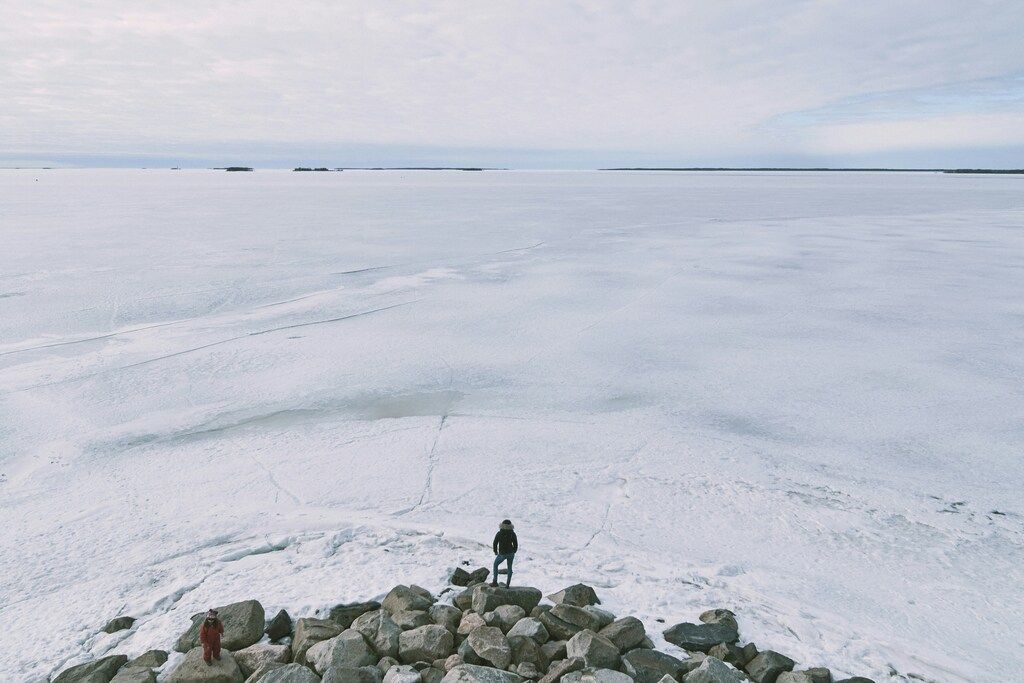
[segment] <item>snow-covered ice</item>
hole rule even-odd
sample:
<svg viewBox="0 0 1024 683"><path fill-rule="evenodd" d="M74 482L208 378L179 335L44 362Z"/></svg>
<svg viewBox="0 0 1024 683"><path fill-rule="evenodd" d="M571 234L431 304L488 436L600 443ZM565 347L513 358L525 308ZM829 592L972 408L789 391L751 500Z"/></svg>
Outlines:
<svg viewBox="0 0 1024 683"><path fill-rule="evenodd" d="M1024 680L1024 466L1024 178L929 174L506 172L284 172L0 170L0 592L0 680L34 680L107 650L131 654L171 645L194 611L247 597L300 616L339 602L374 598L399 581L439 588L460 559L490 564L489 542L502 516L515 520L522 544L514 580L552 591L579 580L595 584L610 610L639 615L652 633L718 605L738 612L742 637L810 664L884 680L997 681ZM140 617L131 632L95 635L118 613Z"/></svg>

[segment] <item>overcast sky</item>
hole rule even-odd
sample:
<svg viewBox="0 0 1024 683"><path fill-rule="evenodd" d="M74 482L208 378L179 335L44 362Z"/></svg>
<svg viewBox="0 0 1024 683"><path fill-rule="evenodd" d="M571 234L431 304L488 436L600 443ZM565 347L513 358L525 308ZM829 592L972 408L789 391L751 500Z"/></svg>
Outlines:
<svg viewBox="0 0 1024 683"><path fill-rule="evenodd" d="M563 1L281 1L1 0L0 5L0 164L143 165L147 163L289 165L443 164L530 167L584 167L630 165L1024 166L1024 0L961 0Z"/></svg>

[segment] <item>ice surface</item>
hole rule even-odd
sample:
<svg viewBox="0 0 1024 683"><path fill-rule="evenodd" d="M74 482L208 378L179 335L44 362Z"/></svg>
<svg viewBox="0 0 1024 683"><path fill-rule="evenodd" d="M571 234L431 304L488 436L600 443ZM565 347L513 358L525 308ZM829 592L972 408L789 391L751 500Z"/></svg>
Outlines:
<svg viewBox="0 0 1024 683"><path fill-rule="evenodd" d="M338 602L374 598L399 581L439 588L460 559L489 565L489 542L501 517L515 520L522 544L514 580L554 590L580 580L594 583L610 610L640 616L652 633L718 605L738 612L742 637L811 665L892 680L1002 681L1023 679L1024 479L1024 185L1020 178L908 174L472 173L356 172L0 171L0 570L0 680L40 680L56 669L102 653L168 648L192 614L210 605L250 597L301 616ZM96 635L118 613L140 617L133 631Z"/></svg>

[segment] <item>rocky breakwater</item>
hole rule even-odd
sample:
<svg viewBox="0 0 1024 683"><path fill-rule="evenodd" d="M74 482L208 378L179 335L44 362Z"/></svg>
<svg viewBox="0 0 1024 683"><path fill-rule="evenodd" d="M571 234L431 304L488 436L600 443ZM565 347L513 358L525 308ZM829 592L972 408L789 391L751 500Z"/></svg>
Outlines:
<svg viewBox="0 0 1024 683"><path fill-rule="evenodd" d="M225 628L221 659L207 665L197 641L202 616L197 614L173 646L180 656L154 650L134 659L115 654L67 669L52 679L54 683L156 683L210 683L558 683L740 683L872 683L868 678L835 679L825 667L802 668L783 654L742 643L736 615L728 609L711 609L701 614L696 622L680 622L663 631L664 640L681 649L673 654L657 650L639 618L616 615L602 607L595 589L579 583L543 598L541 590L531 587L504 588L487 585L485 568L472 573L458 569L440 599L416 585L397 585L381 600L335 605L325 618L304 617L295 620L283 609L269 620L258 600L248 600L218 607ZM131 629L132 622L124 618L119 624Z"/></svg>

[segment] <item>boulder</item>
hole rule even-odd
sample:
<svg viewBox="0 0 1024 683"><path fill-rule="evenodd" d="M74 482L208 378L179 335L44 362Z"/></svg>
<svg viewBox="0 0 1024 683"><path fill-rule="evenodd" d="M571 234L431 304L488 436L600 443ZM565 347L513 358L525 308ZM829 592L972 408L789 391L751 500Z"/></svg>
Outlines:
<svg viewBox="0 0 1024 683"><path fill-rule="evenodd" d="M540 604L533 608L528 615L534 618L539 618L541 613L548 612L552 609L552 605Z"/></svg>
<svg viewBox="0 0 1024 683"><path fill-rule="evenodd" d="M501 605L517 605L523 609L525 613L529 613L537 606L542 596L538 589L524 586L507 588L503 587L494 587L484 584L479 584L472 589L472 609L480 615L494 610Z"/></svg>
<svg viewBox="0 0 1024 683"><path fill-rule="evenodd" d="M745 663L749 663L754 657L756 657L759 651L754 643L748 643L742 647L743 655L744 660L745 658Z"/></svg>
<svg viewBox="0 0 1024 683"><path fill-rule="evenodd" d="M493 627L484 626L473 630L466 641L479 658L500 669L506 669L512 663L512 652L510 644L500 629Z"/></svg>
<svg viewBox="0 0 1024 683"><path fill-rule="evenodd" d="M337 636L317 643L310 648L306 655L306 660L318 674L323 674L329 667L344 667L357 668L362 666L375 664L379 659L359 632L353 629L347 629Z"/></svg>
<svg viewBox="0 0 1024 683"><path fill-rule="evenodd" d="M612 669L587 667L581 670L568 673L562 679L562 683L634 683L628 675Z"/></svg>
<svg viewBox="0 0 1024 683"><path fill-rule="evenodd" d="M775 683L779 675L783 672L792 670L795 664L793 660L775 651L767 650L760 653L746 665L745 669L754 683Z"/></svg>
<svg viewBox="0 0 1024 683"><path fill-rule="evenodd" d="M418 587L413 586L397 585L389 592L382 602L382 608L392 614L403 611L427 611L434 601L428 593L424 595L425 591Z"/></svg>
<svg viewBox="0 0 1024 683"><path fill-rule="evenodd" d="M507 633L508 637L519 636L523 636L531 638L541 646L549 640L549 635L545 626L537 619L530 617L524 617L515 623Z"/></svg>
<svg viewBox="0 0 1024 683"><path fill-rule="evenodd" d="M262 665L252 673L249 677L245 679L245 683L257 683L263 680L266 675L272 671L278 669L282 668L286 665L278 662L271 662Z"/></svg>
<svg viewBox="0 0 1024 683"><path fill-rule="evenodd" d="M445 676L442 683L521 683L524 679L517 674L493 668L462 664L451 669Z"/></svg>
<svg viewBox="0 0 1024 683"><path fill-rule="evenodd" d="M530 662L540 668L546 663L543 659L539 646L530 638L523 636L514 636L507 638L512 654L512 663L518 665L526 662Z"/></svg>
<svg viewBox="0 0 1024 683"><path fill-rule="evenodd" d="M446 674L446 671L432 666L432 667L425 669L420 672L422 683L440 683Z"/></svg>
<svg viewBox="0 0 1024 683"><path fill-rule="evenodd" d="M598 631L599 635L603 636L616 645L620 652L624 652L639 645L646 635L643 623L635 617L629 616L614 621Z"/></svg>
<svg viewBox="0 0 1024 683"><path fill-rule="evenodd" d="M417 611L400 611L392 614L391 619L403 630L409 630L433 623L427 611Z"/></svg>
<svg viewBox="0 0 1024 683"><path fill-rule="evenodd" d="M406 663L421 662L431 662L436 659L447 657L451 653L454 646L454 636L445 627L435 624L429 624L401 633L399 644L399 659Z"/></svg>
<svg viewBox="0 0 1024 683"><path fill-rule="evenodd" d="M721 643L709 649L708 656L713 657L739 668L744 667L748 660L743 649L732 643Z"/></svg>
<svg viewBox="0 0 1024 683"><path fill-rule="evenodd" d="M421 674L413 667L409 665L397 665L391 667L384 676L383 683L421 683Z"/></svg>
<svg viewBox="0 0 1024 683"><path fill-rule="evenodd" d="M583 607L589 605L602 604L592 587L582 584L575 584L548 596L548 598L552 603L559 604L565 604L579 607Z"/></svg>
<svg viewBox="0 0 1024 683"><path fill-rule="evenodd" d="M168 659L168 654L165 650L150 650L135 658L127 662L124 666L138 668L138 667L151 668L157 668L162 666Z"/></svg>
<svg viewBox="0 0 1024 683"><path fill-rule="evenodd" d="M521 607L517 605L502 605L489 612L485 613L483 617L487 625L499 628L505 633L521 619L526 616L526 611Z"/></svg>
<svg viewBox="0 0 1024 683"><path fill-rule="evenodd" d="M277 641L292 635L292 620L287 611L282 609L273 617L267 625L265 632L271 641Z"/></svg>
<svg viewBox="0 0 1024 683"><path fill-rule="evenodd" d="M271 662L286 664L290 662L291 656L291 648L287 645L278 645L266 643L258 643L233 653L236 662L245 678L247 678L264 664Z"/></svg>
<svg viewBox="0 0 1024 683"><path fill-rule="evenodd" d="M634 649L623 655L620 669L631 677L638 683L657 683L666 675L671 676L678 681L682 681L687 668L682 661L670 655L651 649Z"/></svg>
<svg viewBox="0 0 1024 683"><path fill-rule="evenodd" d="M363 614L381 609L381 603L374 601L363 602L340 604L331 608L329 614L329 619L336 622L344 629L349 628L354 620Z"/></svg>
<svg viewBox="0 0 1024 683"><path fill-rule="evenodd" d="M436 624L444 627L452 633L456 633L462 617L461 611L454 607L449 605L434 604L428 611L431 621Z"/></svg>
<svg viewBox="0 0 1024 683"><path fill-rule="evenodd" d="M136 620L134 617L128 616L122 616L111 619L102 629L103 633L111 634L123 630L130 629Z"/></svg>
<svg viewBox="0 0 1024 683"><path fill-rule="evenodd" d="M699 615L699 621L710 624L724 624L731 625L734 629L738 630L738 624L734 613L730 610L722 608L707 610Z"/></svg>
<svg viewBox="0 0 1024 683"><path fill-rule="evenodd" d="M391 667L399 665L398 660L394 657L386 656L381 658L377 664L378 669L382 672L382 675L386 675L387 671L389 671Z"/></svg>
<svg viewBox="0 0 1024 683"><path fill-rule="evenodd" d="M539 683L555 683L560 680L563 676L572 672L580 670L585 667L584 661L580 658L567 658L552 663L547 672L539 681Z"/></svg>
<svg viewBox="0 0 1024 683"><path fill-rule="evenodd" d="M739 637L738 631L734 623L725 621L716 623L679 623L665 630L662 635L670 643L689 651L698 651L706 653L714 646L721 643L736 643Z"/></svg>
<svg viewBox="0 0 1024 683"><path fill-rule="evenodd" d="M617 617L609 611L594 605L590 605L583 608L586 611L596 619L599 629L607 626L613 622Z"/></svg>
<svg viewBox="0 0 1024 683"><path fill-rule="evenodd" d="M357 668L347 667L331 667L324 674L322 678L322 683L381 683L385 676L377 666L372 665Z"/></svg>
<svg viewBox="0 0 1024 683"><path fill-rule="evenodd" d="M307 660L306 656L309 649L318 643L328 640L337 636L344 630L335 621L311 618L300 618L295 623L294 637L292 643L292 654L294 663L305 664Z"/></svg>
<svg viewBox="0 0 1024 683"><path fill-rule="evenodd" d="M461 639L467 637L474 630L487 625L483 616L473 612L466 612L462 617L459 625L456 631L456 635Z"/></svg>
<svg viewBox="0 0 1024 683"><path fill-rule="evenodd" d="M260 683L319 683L322 679L307 667L296 663L290 663L270 670L259 679Z"/></svg>
<svg viewBox="0 0 1024 683"><path fill-rule="evenodd" d="M563 640L550 640L541 646L541 650L543 661L552 662L566 658L566 647L567 641Z"/></svg>
<svg viewBox="0 0 1024 683"><path fill-rule="evenodd" d="M571 658L576 657L583 659L587 667L600 668L615 668L619 667L620 655L619 650L611 641L588 629L577 634L567 642L566 648L567 656Z"/></svg>
<svg viewBox="0 0 1024 683"><path fill-rule="evenodd" d="M545 627L548 632L550 637L559 640L568 640L583 629L579 626L565 621L553 615L551 611L540 613L538 619Z"/></svg>
<svg viewBox="0 0 1024 683"><path fill-rule="evenodd" d="M683 679L684 683L742 683L743 678L740 672L713 656L707 656L699 666L688 673Z"/></svg>
<svg viewBox="0 0 1024 683"><path fill-rule="evenodd" d="M54 678L52 683L108 683L122 666L126 664L128 658L124 655L112 655L74 666L63 671Z"/></svg>
<svg viewBox="0 0 1024 683"><path fill-rule="evenodd" d="M581 629L587 629L595 632L602 629L601 620L597 617L583 608L567 604L556 604L551 610L550 615Z"/></svg>
<svg viewBox="0 0 1024 683"><path fill-rule="evenodd" d="M151 668L145 667L132 667L124 666L117 673L110 681L112 683L156 683L156 674Z"/></svg>
<svg viewBox="0 0 1024 683"><path fill-rule="evenodd" d="M183 659L166 680L167 683L242 683L244 678L230 651L222 648L220 660L213 660L209 666L203 659L203 647L197 647L188 651Z"/></svg>
<svg viewBox="0 0 1024 683"><path fill-rule="evenodd" d="M541 677L541 673L538 667L531 662L523 662L516 667L515 673L526 679L532 680L536 680Z"/></svg>
<svg viewBox="0 0 1024 683"><path fill-rule="evenodd" d="M472 586L481 583L486 580L489 574L489 570L484 567L480 567L472 572L468 572L460 567L454 570L450 578L450 583L457 586L464 587Z"/></svg>
<svg viewBox="0 0 1024 683"><path fill-rule="evenodd" d="M458 593L453 599L454 606L464 612L471 609L474 590L475 587L469 587Z"/></svg>
<svg viewBox="0 0 1024 683"><path fill-rule="evenodd" d="M811 679L811 683L832 683L832 676L830 670L825 667L812 667L801 672L809 675Z"/></svg>
<svg viewBox="0 0 1024 683"><path fill-rule="evenodd" d="M397 657L401 628L393 621L388 613L382 610L378 610L362 614L353 621L351 628L360 632L371 645L380 657Z"/></svg>
<svg viewBox="0 0 1024 683"><path fill-rule="evenodd" d="M468 639L467 639L458 646L456 654L462 659L462 663L483 666L489 665L489 662L486 661L479 657L470 645Z"/></svg>
<svg viewBox="0 0 1024 683"><path fill-rule="evenodd" d="M809 673L805 671L785 671L780 673L776 680L776 683L815 683L813 679Z"/></svg>
<svg viewBox="0 0 1024 683"><path fill-rule="evenodd" d="M265 612L261 604L254 599L230 604L216 608L225 628L221 643L223 649L233 651L242 649L259 641L263 636L265 624ZM204 618L204 614L193 615L192 625L178 640L174 649L179 652L188 652L198 644L199 630Z"/></svg>
<svg viewBox="0 0 1024 683"><path fill-rule="evenodd" d="M456 666L457 666L463 663L461 656L456 654L451 655L445 660L443 669L446 673Z"/></svg>

